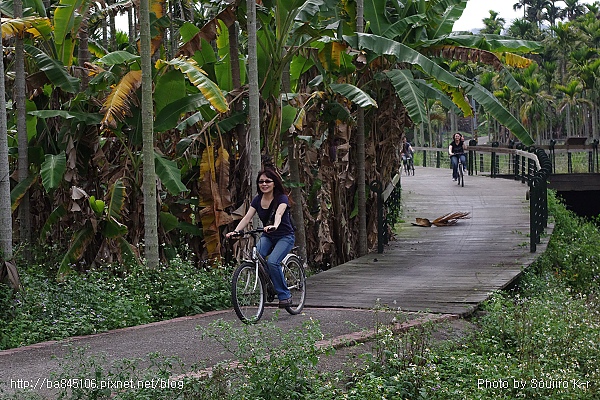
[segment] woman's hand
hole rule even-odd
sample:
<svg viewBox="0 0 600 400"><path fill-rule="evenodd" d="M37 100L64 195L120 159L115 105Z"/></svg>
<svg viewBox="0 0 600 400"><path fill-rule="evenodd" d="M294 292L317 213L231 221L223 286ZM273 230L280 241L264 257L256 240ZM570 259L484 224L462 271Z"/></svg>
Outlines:
<svg viewBox="0 0 600 400"><path fill-rule="evenodd" d="M239 236L241 232L233 230L235 231L229 232L224 236L227 238L231 238L233 236Z"/></svg>
<svg viewBox="0 0 600 400"><path fill-rule="evenodd" d="M265 226L263 230L265 230L263 231L267 233L270 232L275 231L277 228L277 226L273 225L267 225L269 226Z"/></svg>

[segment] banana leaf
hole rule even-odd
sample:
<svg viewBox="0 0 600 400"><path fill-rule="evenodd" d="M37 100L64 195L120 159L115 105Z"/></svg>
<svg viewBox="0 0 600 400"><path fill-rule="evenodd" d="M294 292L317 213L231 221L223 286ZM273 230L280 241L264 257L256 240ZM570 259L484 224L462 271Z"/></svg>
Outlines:
<svg viewBox="0 0 600 400"><path fill-rule="evenodd" d="M221 113L228 111L229 107L226 99L218 86L206 76L204 72L193 59L181 57L168 61L160 60L156 63L158 68L165 64L172 66L184 73L192 84L197 87L204 96L217 111Z"/></svg>
<svg viewBox="0 0 600 400"><path fill-rule="evenodd" d="M69 93L77 93L79 90L79 80L69 75L66 69L62 63L49 57L48 55L35 47L31 45L25 44L24 46L25 52L32 56L39 69L44 72L44 73L52 84Z"/></svg>
<svg viewBox="0 0 600 400"><path fill-rule="evenodd" d="M66 171L66 156L64 152L57 155L45 154L45 160L41 166L40 174L42 178L42 183L47 192L58 188Z"/></svg>
<svg viewBox="0 0 600 400"><path fill-rule="evenodd" d="M125 51L114 51L96 60L96 64L110 65L108 66L123 64L128 64L134 61L138 63L141 58L139 55L135 55L129 52Z"/></svg>
<svg viewBox="0 0 600 400"><path fill-rule="evenodd" d="M188 190L181 180L181 173L175 162L167 159L155 153L155 166L156 174L171 194L177 195Z"/></svg>
<svg viewBox="0 0 600 400"><path fill-rule="evenodd" d="M465 82L465 92L473 97L484 109L487 112L504 125L525 145L529 146L535 143L527 131L523 126L498 100L495 96L486 89L477 83L469 84Z"/></svg>
<svg viewBox="0 0 600 400"><path fill-rule="evenodd" d="M17 184L11 191L11 212L15 211L28 190L30 189L37 180L38 176L36 175L30 175L29 177L22 181Z"/></svg>
<svg viewBox="0 0 600 400"><path fill-rule="evenodd" d="M63 217L68 213L64 206L60 205L52 211L45 223L40 232L39 239L42 244L47 238L52 226Z"/></svg>
<svg viewBox="0 0 600 400"><path fill-rule="evenodd" d="M195 111L208 104L207 100L204 95L199 93L197 94L191 95L180 98L167 105L157 114L154 127L154 132L164 132L177 126L181 116L186 113Z"/></svg>
<svg viewBox="0 0 600 400"><path fill-rule="evenodd" d="M76 262L80 259L90 243L92 242L95 233L90 223L87 223L86 225L75 233L72 238L71 245L62 260L56 277L60 280L65 279L63 278L72 271L71 264Z"/></svg>
<svg viewBox="0 0 600 400"><path fill-rule="evenodd" d="M108 217L111 218L117 219L121 218L121 213L125 205L126 193L126 189L121 179L118 179L113 185L111 189L110 197L110 201L108 211Z"/></svg>
<svg viewBox="0 0 600 400"><path fill-rule="evenodd" d="M407 70L393 70L385 72L395 89L398 96L407 110L411 119L415 125L419 124L427 119L427 111L425 107L425 99L423 93L415 81L411 71Z"/></svg>
<svg viewBox="0 0 600 400"><path fill-rule="evenodd" d="M331 84L330 86L333 91L338 94L346 98L361 107L365 108L373 106L373 107L377 107L376 101L370 96L359 88L353 85L349 84Z"/></svg>

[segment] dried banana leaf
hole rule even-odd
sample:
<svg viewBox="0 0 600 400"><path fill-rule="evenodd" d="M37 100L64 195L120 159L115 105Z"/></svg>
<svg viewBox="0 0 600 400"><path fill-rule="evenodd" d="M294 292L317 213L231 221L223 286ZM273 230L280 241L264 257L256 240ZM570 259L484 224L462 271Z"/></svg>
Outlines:
<svg viewBox="0 0 600 400"><path fill-rule="evenodd" d="M432 223L433 225L438 226L449 226L454 225L461 219L470 219L469 212L452 212L454 213L449 213L440 217L436 218Z"/></svg>

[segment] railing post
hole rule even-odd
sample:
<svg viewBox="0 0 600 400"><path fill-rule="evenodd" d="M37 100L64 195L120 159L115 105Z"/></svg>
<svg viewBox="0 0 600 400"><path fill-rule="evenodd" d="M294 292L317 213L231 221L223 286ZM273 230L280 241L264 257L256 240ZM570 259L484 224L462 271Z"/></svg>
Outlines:
<svg viewBox="0 0 600 400"><path fill-rule="evenodd" d="M521 177L521 182L524 183L526 182L525 165L525 161L526 157L520 157L521 161L519 171L519 173ZM517 144L517 149L520 150L524 150L524 147L522 143L518 143L520 144Z"/></svg>
<svg viewBox="0 0 600 400"><path fill-rule="evenodd" d="M472 147L476 147L477 143L477 141L473 139L472 138L469 142L469 151L467 163L468 165L468 174L473 176L476 171L475 164L476 166L475 159L475 150L471 150Z"/></svg>
<svg viewBox="0 0 600 400"><path fill-rule="evenodd" d="M423 167L427 167L427 150L423 150Z"/></svg>
<svg viewBox="0 0 600 400"><path fill-rule="evenodd" d="M384 239L384 231L388 230L385 225L385 221L383 217L383 205L384 201L382 197L383 189L382 184L379 180L375 180L370 183L370 187L377 195L377 220L378 230L377 234L378 240L378 252L379 254L383 253Z"/></svg>
<svg viewBox="0 0 600 400"><path fill-rule="evenodd" d="M552 139L551 138L549 146L550 154L550 160L552 167L551 171L554 173L556 172L555 151L556 140Z"/></svg>
<svg viewBox="0 0 600 400"><path fill-rule="evenodd" d="M480 153L480 169L479 169L482 174L484 171L484 157L483 153Z"/></svg>
<svg viewBox="0 0 600 400"><path fill-rule="evenodd" d="M599 141L598 139L594 139L592 143L592 150L593 154L592 161L592 171L590 172L600 172L599 168L598 167L598 147Z"/></svg>
<svg viewBox="0 0 600 400"><path fill-rule="evenodd" d="M572 160L572 154L569 150L567 154L568 158L568 173L571 174L573 173Z"/></svg>
<svg viewBox="0 0 600 400"><path fill-rule="evenodd" d="M497 165L496 152L492 152L491 155L491 169L490 174L491 172L491 177L495 178L497 175ZM495 141L492 144L492 148L496 148L499 147L499 142Z"/></svg>

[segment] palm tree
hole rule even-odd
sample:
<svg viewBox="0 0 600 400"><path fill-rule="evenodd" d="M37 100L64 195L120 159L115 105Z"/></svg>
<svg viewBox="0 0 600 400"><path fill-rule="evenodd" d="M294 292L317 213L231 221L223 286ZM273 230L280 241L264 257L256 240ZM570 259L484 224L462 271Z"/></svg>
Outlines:
<svg viewBox="0 0 600 400"><path fill-rule="evenodd" d="M541 26L544 20L546 20L547 16L545 12L547 7L552 6L551 2L547 0L529 0L529 6L527 10L527 14L526 18L530 21L535 24L539 27Z"/></svg>
<svg viewBox="0 0 600 400"><path fill-rule="evenodd" d="M550 23L550 26L555 26L556 20L560 18L561 12L561 8L556 6L555 4L555 0L551 0L551 1L546 2L545 9L545 14L547 19Z"/></svg>
<svg viewBox="0 0 600 400"><path fill-rule="evenodd" d="M533 71L525 78L523 88L523 99L520 110L520 115L522 123L526 126L532 127L535 131L535 138L538 144L541 140L541 129L544 125L545 121L545 112L553 99L551 95L541 89L541 84L538 79L538 76L534 74Z"/></svg>
<svg viewBox="0 0 600 400"><path fill-rule="evenodd" d="M156 180L154 156L154 122L152 94L152 71L151 58L153 53L151 49L150 18L149 0L140 0L140 46L142 63L142 127L143 149L143 184L144 206L144 232L145 256L148 268L154 269L158 267L159 263L158 230L157 197L156 192Z"/></svg>
<svg viewBox="0 0 600 400"><path fill-rule="evenodd" d="M583 84L577 79L571 79L567 85L556 85L555 89L565 95L564 97L558 106L558 111L561 112L566 109L566 116L567 136L579 134L577 120L573 114L573 113L577 111L578 106L585 104L590 105L590 101L582 97L583 89Z"/></svg>
<svg viewBox="0 0 600 400"><path fill-rule="evenodd" d="M511 37L528 40L540 40L540 30L538 26L530 21L529 21L524 18L522 19L515 19L508 29L507 34Z"/></svg>
<svg viewBox="0 0 600 400"><path fill-rule="evenodd" d="M505 18L498 18L499 13L493 10L489 10L490 16L482 20L485 26L479 33L486 34L495 34L499 35L502 31L504 27L505 22Z"/></svg>
<svg viewBox="0 0 600 400"><path fill-rule="evenodd" d="M358 217L359 221L358 226L359 230L358 249L358 255L361 256L368 254L367 222L366 201L366 195L365 146L365 112L364 108L360 107L357 111L357 150L356 154L357 160L357 180L358 202ZM364 0L357 0L357 7L356 30L359 34L364 32Z"/></svg>
<svg viewBox="0 0 600 400"><path fill-rule="evenodd" d="M579 4L579 0L563 0L565 4L565 8L563 10L562 16L567 18L568 21L572 21L585 13L585 9L583 5Z"/></svg>
<svg viewBox="0 0 600 400"><path fill-rule="evenodd" d="M519 0L518 2L513 5L513 10L516 11L521 9L522 7L523 9L523 18L525 19L527 14L526 13L526 6L528 3L528 1L526 0Z"/></svg>
<svg viewBox="0 0 600 400"><path fill-rule="evenodd" d="M29 176L28 137L26 119L26 111L25 98L26 94L25 79L25 64L24 41L23 36L16 36L15 49L15 99L17 115L17 125L18 147L19 151L18 160L18 181L23 182L27 180ZM31 214L29 196L28 192L24 195L19 208L19 235L21 243L29 243L31 240ZM14 6L15 18L23 18L23 5L22 0L14 0Z"/></svg>
<svg viewBox="0 0 600 400"><path fill-rule="evenodd" d="M0 259L5 260L10 260L13 258L11 201L10 194L11 190L10 181L10 173L8 157L8 145L7 120L5 112L0 112ZM0 57L0 93L5 94L5 88L4 57ZM0 110L6 110L6 98L3 94L0 98ZM0 54L4 54L2 40L0 40ZM0 32L2 29L2 21L0 21Z"/></svg>
<svg viewBox="0 0 600 400"><path fill-rule="evenodd" d="M248 79L249 89L249 105L248 109L249 115L249 156L250 165L249 184L256 177L261 168L260 126L260 112L259 108L260 104L259 79L258 62L257 53L258 49L257 40L257 25L256 0L247 0L248 26L248 71L249 75ZM257 227L258 218L256 217L253 222Z"/></svg>

